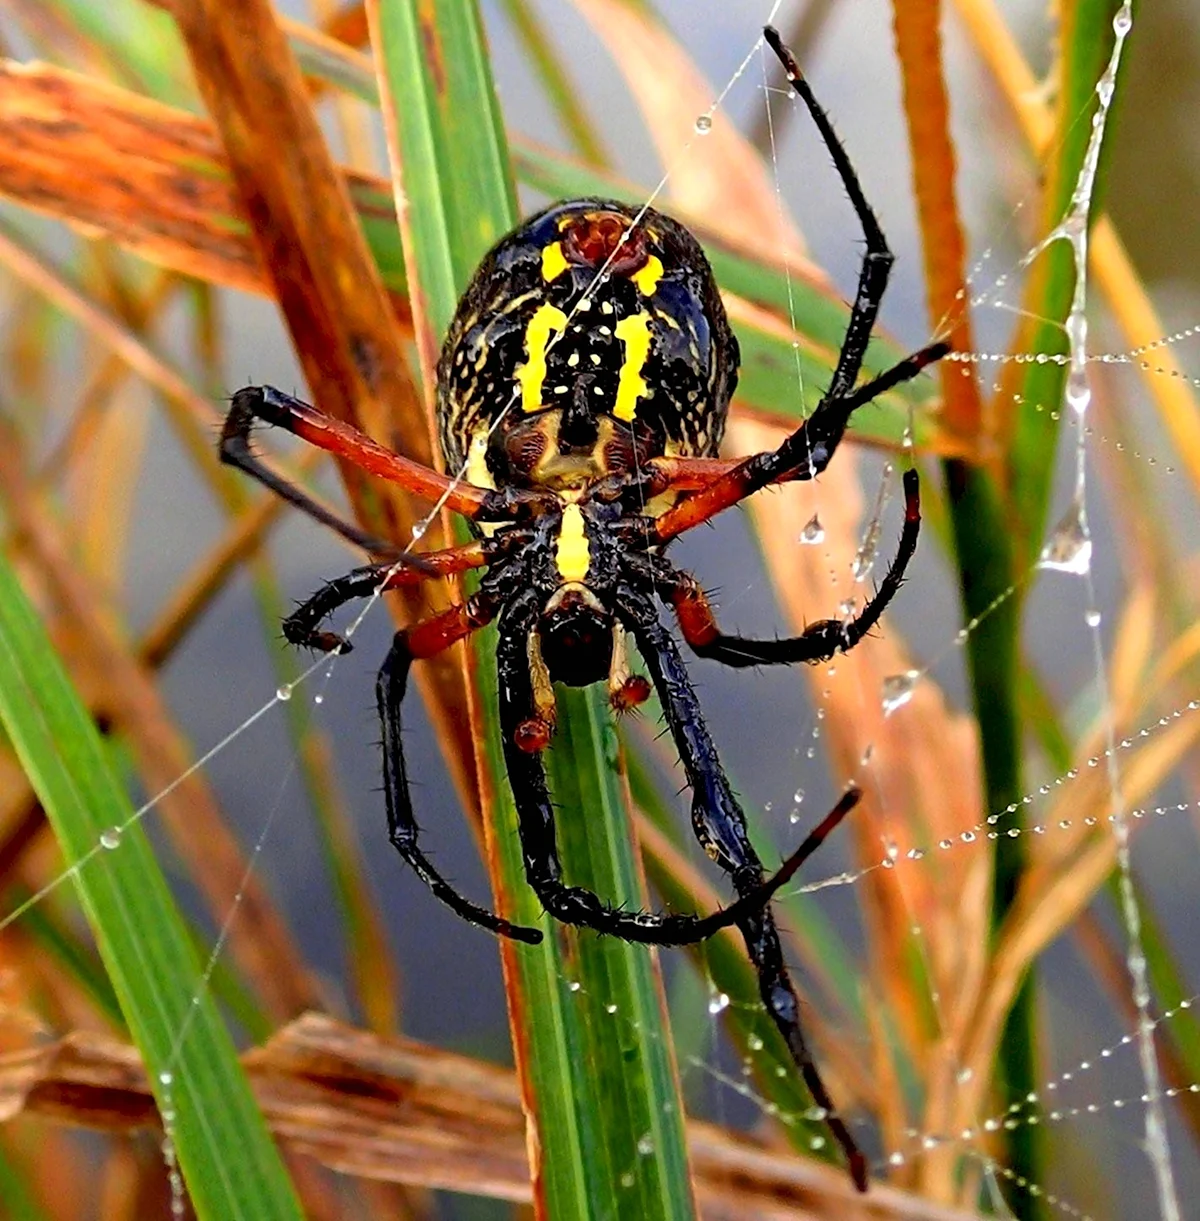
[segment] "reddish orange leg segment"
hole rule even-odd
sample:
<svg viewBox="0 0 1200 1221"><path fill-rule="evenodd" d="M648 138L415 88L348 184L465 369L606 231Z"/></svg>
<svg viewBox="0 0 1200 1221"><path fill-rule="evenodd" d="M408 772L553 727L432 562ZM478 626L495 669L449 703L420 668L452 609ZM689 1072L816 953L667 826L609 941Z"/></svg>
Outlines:
<svg viewBox="0 0 1200 1221"><path fill-rule="evenodd" d="M658 517L654 526L657 540L663 543L704 522L775 481L810 479L822 472L829 461L853 412L888 390L917 376L925 367L946 355L950 345L939 342L920 350L843 397L826 397L801 427L783 441L778 450L751 455ZM701 473L693 459L682 473L696 477Z"/></svg>
<svg viewBox="0 0 1200 1221"><path fill-rule="evenodd" d="M246 387L235 393L222 435L221 450L223 459L242 468L296 504L296 489L278 487L279 482L251 453L248 440L255 421L259 421L282 428L317 447L346 460L366 472L391 482L432 503L443 503L467 517L475 518L488 500L489 491L456 480L392 452L352 426L270 386ZM311 513L310 505L298 505Z"/></svg>
<svg viewBox="0 0 1200 1221"><path fill-rule="evenodd" d="M470 598L466 602L457 604L438 614L415 624L397 635L404 638L406 652L413 661L432 657L490 622L495 614L495 609L490 603L478 598Z"/></svg>

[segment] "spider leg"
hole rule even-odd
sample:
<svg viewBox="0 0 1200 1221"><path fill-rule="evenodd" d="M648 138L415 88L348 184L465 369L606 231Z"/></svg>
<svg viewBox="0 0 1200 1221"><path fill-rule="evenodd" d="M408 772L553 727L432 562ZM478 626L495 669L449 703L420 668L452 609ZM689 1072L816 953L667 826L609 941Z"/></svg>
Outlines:
<svg viewBox="0 0 1200 1221"><path fill-rule="evenodd" d="M762 884L762 865L748 837L744 815L723 771L683 660L669 632L662 626L651 600L626 588L621 601L622 618L635 637L653 679L693 794L692 820L695 834L707 853L728 873L738 894L747 894ZM769 907L765 906L746 914L738 923L757 975L761 999L784 1039L814 1101L825 1114L825 1122L845 1153L855 1185L864 1192L867 1187L867 1162L843 1121L839 1118L804 1037L799 1018L799 1000L788 974L777 930ZM813 851L858 800L858 790L851 790L814 831Z"/></svg>
<svg viewBox="0 0 1200 1221"><path fill-rule="evenodd" d="M832 159L862 227L866 244L855 299L830 384L811 417L774 451L751 456L705 488L659 516L655 529L657 540L663 543L777 480L813 478L825 468L839 444L853 411L892 387L917 375L923 368L947 354L950 345L940 342L924 347L861 387L855 388L894 259L875 214L867 200L846 151L791 54L772 27L767 26L763 34L782 64L794 90L805 104Z"/></svg>
<svg viewBox="0 0 1200 1221"><path fill-rule="evenodd" d="M219 453L221 461L244 471L295 507L356 545L371 553L399 557L405 553L392 544L367 532L335 515L301 489L275 473L255 454L250 444L251 431L255 420L263 417L253 409L253 398L244 390L234 395L221 435Z"/></svg>
<svg viewBox="0 0 1200 1221"><path fill-rule="evenodd" d="M337 634L320 629L320 624L338 609L352 600L415 584L432 576L448 575L483 566L489 562L488 540L478 540L469 544L420 555L421 568L400 567L394 561L363 566L326 584L283 621L283 634L291 644L324 652L348 653L353 650L350 642Z"/></svg>
<svg viewBox="0 0 1200 1221"><path fill-rule="evenodd" d="M827 467L852 412L902 382L907 381L950 352L949 344L938 342L917 351L839 400L825 397L812 415L775 450L748 456L731 469L720 473L706 486L683 499L655 519L653 529L655 542L665 543L774 482L812 479ZM683 487L693 486L702 479L699 459L678 466ZM672 485L673 467L663 464L661 478L652 485L656 492Z"/></svg>
<svg viewBox="0 0 1200 1221"><path fill-rule="evenodd" d="M519 728L535 711L527 641L540 607L540 596L531 589L505 610L501 619L497 652L501 727L507 772L516 804L527 879L548 913L561 922L585 927L632 942L661 945L685 945L704 940L723 928L740 923L765 907L774 893L789 880L820 843L829 828L809 836L774 875L764 880L761 869L753 883L741 889L735 903L704 916L616 910L586 888L565 886L556 844L554 814L539 752L521 749ZM849 794L837 815L838 821L859 798L857 793Z"/></svg>
<svg viewBox="0 0 1200 1221"><path fill-rule="evenodd" d="M461 896L438 872L418 846L419 830L412 806L402 742L401 707L412 661L433 656L490 621L497 609L485 599L474 598L397 634L376 681L376 694L382 730L384 792L390 839L400 854L433 893L466 921L527 944L537 944L543 939L540 930L514 924Z"/></svg>
<svg viewBox="0 0 1200 1221"><path fill-rule="evenodd" d="M271 386L250 386L235 392L222 433L220 449L221 459L245 471L307 513L369 550L379 551L378 541L333 517L302 492L274 475L254 454L248 442L256 421L277 426L373 475L381 477L430 502L444 504L472 519L495 501L495 493L449 477L391 451L353 427ZM383 552L394 551L388 544L382 544Z"/></svg>
<svg viewBox="0 0 1200 1221"><path fill-rule="evenodd" d="M850 160L825 111L816 99L790 51L783 44L777 31L768 25L764 30L764 37L782 64L790 84L806 106L832 159L863 230L866 244L855 300L833 377L826 394L827 399L841 398L850 391L857 379L894 260L876 216L866 198Z"/></svg>
<svg viewBox="0 0 1200 1221"><path fill-rule="evenodd" d="M674 609L683 637L696 654L732 667L772 664L820 663L854 647L874 626L902 584L907 566L915 552L920 524L919 477L912 468L904 473L905 517L898 549L876 593L853 618L820 620L809 625L801 635L785 639L757 640L721 633L711 606L699 583L690 573L676 571L675 580L662 592Z"/></svg>

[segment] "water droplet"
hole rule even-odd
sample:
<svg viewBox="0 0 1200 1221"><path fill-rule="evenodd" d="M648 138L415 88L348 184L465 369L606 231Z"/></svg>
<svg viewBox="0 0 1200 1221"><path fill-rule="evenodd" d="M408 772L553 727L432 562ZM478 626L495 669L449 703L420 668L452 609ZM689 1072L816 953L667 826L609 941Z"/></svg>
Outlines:
<svg viewBox="0 0 1200 1221"><path fill-rule="evenodd" d="M618 1007L616 1003L609 1003L604 1006L606 1014L612 1015L616 1014L618 1010Z"/></svg>
<svg viewBox="0 0 1200 1221"><path fill-rule="evenodd" d="M956 1081L960 1084L964 1084L972 1080L974 1071L970 1068L961 1068L956 1075Z"/></svg>
<svg viewBox="0 0 1200 1221"><path fill-rule="evenodd" d="M889 676L884 679L882 685L882 704L884 715L889 715L909 702L921 675L919 670L912 669L903 673Z"/></svg>
<svg viewBox="0 0 1200 1221"><path fill-rule="evenodd" d="M428 528L428 521L421 520L413 525L411 533L411 537L413 541L419 541L424 535Z"/></svg>
<svg viewBox="0 0 1200 1221"><path fill-rule="evenodd" d="M806 523L799 536L799 543L807 545L813 545L821 543L825 538L825 531L818 514L814 513L810 520Z"/></svg>
<svg viewBox="0 0 1200 1221"><path fill-rule="evenodd" d="M165 1070L159 1073L158 1078L159 1081L162 1086L167 1087L171 1086L174 1080L172 1071Z"/></svg>
<svg viewBox="0 0 1200 1221"><path fill-rule="evenodd" d="M874 566L878 552L879 534L879 523L874 521L871 528L856 552L851 566L853 578L857 582L862 582L869 576Z"/></svg>
<svg viewBox="0 0 1200 1221"><path fill-rule="evenodd" d="M798 788L793 792L793 802L797 805L802 804L805 798L805 790Z"/></svg>
<svg viewBox="0 0 1200 1221"><path fill-rule="evenodd" d="M694 128L697 134L701 135L705 135L711 132L713 124L712 116L708 114L702 114L696 117Z"/></svg>
<svg viewBox="0 0 1200 1221"><path fill-rule="evenodd" d="M323 693L319 692L314 695L313 700L314 704L319 705L323 704L325 697Z"/></svg>
<svg viewBox="0 0 1200 1221"><path fill-rule="evenodd" d="M810 1139L809 1144L810 1149L815 1150L819 1150L825 1147L826 1141L826 1137L819 1135L815 1135Z"/></svg>
<svg viewBox="0 0 1200 1221"><path fill-rule="evenodd" d="M1102 621L1102 616L1100 611L1096 609L1089 609L1085 615L1085 621L1089 627L1099 627Z"/></svg>
<svg viewBox="0 0 1200 1221"><path fill-rule="evenodd" d="M291 699L293 692L292 684L288 683L280 686L276 692L276 698L280 701L286 702Z"/></svg>
<svg viewBox="0 0 1200 1221"><path fill-rule="evenodd" d="M633 1188L635 1181L635 1176L630 1172L625 1172L620 1177L620 1185L625 1188Z"/></svg>
<svg viewBox="0 0 1200 1221"><path fill-rule="evenodd" d="M843 619L852 619L856 613L857 609L857 598L850 596L843 600L838 605L838 611Z"/></svg>
<svg viewBox="0 0 1200 1221"><path fill-rule="evenodd" d="M730 998L725 992L719 992L712 997L708 1004L708 1012L712 1015L716 1015L724 1011L730 1004Z"/></svg>
<svg viewBox="0 0 1200 1221"><path fill-rule="evenodd" d="M106 829L100 834L99 841L101 847L110 850L116 849L120 846L122 833L120 826L113 826Z"/></svg>
<svg viewBox="0 0 1200 1221"><path fill-rule="evenodd" d="M573 980L568 983L568 990L573 993L578 993L581 989L581 982Z"/></svg>
<svg viewBox="0 0 1200 1221"><path fill-rule="evenodd" d="M648 1134L644 1134L637 1142L637 1150L640 1156L649 1156L653 1153L655 1148L653 1138Z"/></svg>
<svg viewBox="0 0 1200 1221"><path fill-rule="evenodd" d="M1066 401L1078 417L1082 417L1090 405L1091 396L1090 387L1085 369L1073 365L1066 380L1065 396Z"/></svg>
<svg viewBox="0 0 1200 1221"><path fill-rule="evenodd" d="M890 1154L888 1158L889 1166L898 1167L905 1165L905 1155L899 1151L895 1151Z"/></svg>
<svg viewBox="0 0 1200 1221"><path fill-rule="evenodd" d="M1092 551L1092 543L1085 526L1082 504L1074 500L1053 530L1044 547L1039 560L1039 567L1082 575L1089 571Z"/></svg>

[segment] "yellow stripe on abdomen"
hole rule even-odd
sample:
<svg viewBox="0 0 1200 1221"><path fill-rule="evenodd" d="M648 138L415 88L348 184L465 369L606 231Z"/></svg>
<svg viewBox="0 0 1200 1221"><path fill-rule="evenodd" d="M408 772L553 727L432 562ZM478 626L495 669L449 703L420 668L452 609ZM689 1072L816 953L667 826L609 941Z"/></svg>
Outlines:
<svg viewBox="0 0 1200 1221"><path fill-rule="evenodd" d="M563 311L548 303L543 303L532 316L526 329L525 344L528 360L517 369L515 375L521 387L521 404L523 412L530 413L542 410L542 392L547 370L546 359L547 348L552 334L561 333L565 328L568 319Z"/></svg>
<svg viewBox="0 0 1200 1221"><path fill-rule="evenodd" d="M642 370L648 357L651 343L650 316L645 311L620 319L615 328L615 335L623 344L623 360L620 368L613 414L616 418L625 422L632 422L636 414L638 399L647 393L648 387L642 376Z"/></svg>
<svg viewBox="0 0 1200 1221"><path fill-rule="evenodd" d="M567 504L564 508L557 544L556 565L563 580L567 582L585 582L590 564L590 548L586 533L582 511L578 504Z"/></svg>

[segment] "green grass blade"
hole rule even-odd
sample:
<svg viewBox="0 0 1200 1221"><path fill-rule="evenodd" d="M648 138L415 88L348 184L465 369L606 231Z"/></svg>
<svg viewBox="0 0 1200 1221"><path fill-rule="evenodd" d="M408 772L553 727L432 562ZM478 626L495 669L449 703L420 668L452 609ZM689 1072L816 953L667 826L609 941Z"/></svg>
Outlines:
<svg viewBox="0 0 1200 1221"><path fill-rule="evenodd" d="M39 1205L25 1176L11 1158L7 1149L0 1145L0 1203L3 1207L3 1215L13 1221L49 1221L49 1215Z"/></svg>
<svg viewBox="0 0 1200 1221"><path fill-rule="evenodd" d="M694 1215L679 1099L656 963L648 951L612 939L558 928L544 918L527 884L496 733L489 727L486 748L496 800L491 852L495 886L511 918L541 924L549 936L541 947L506 946L506 964L517 1061L535 1130L535 1191L540 1215L557 1218L686 1218ZM418 327L426 327L426 353L443 333L460 294L485 250L517 220L503 128L492 88L477 10L468 0L431 7L398 0L381 0L376 35L398 135L403 189L408 200L406 254ZM592 887L615 903L644 904L644 888L627 818L615 731L601 693L585 691L561 694L559 731L546 763L559 815L559 844L568 881ZM492 648L485 636L477 657L485 725L496 725Z"/></svg>
<svg viewBox="0 0 1200 1221"><path fill-rule="evenodd" d="M1006 502L985 470L952 461L945 467L965 620L982 617L967 643L973 702L980 728L987 810L999 811L1022 798L1019 647L1021 597L1007 592L1034 561L1041 548L1052 475L1065 368L1053 362L1012 365L1020 384L1002 386L1000 402L1012 397L1022 404L1012 450L1008 457L1010 492ZM1085 115L1111 49L1115 0L1080 0L1063 24L1059 140L1055 143L1042 225L1050 232L1066 213L1092 130ZM1038 261L1023 312L1037 324L1022 324L1016 351L1054 354L1067 350L1063 328L1074 287L1074 264L1068 244L1057 241ZM1038 1086L1035 997L1032 973L1017 994L1000 1046L1001 1098L1007 1103L1022 1100ZM1016 893L1024 863L1024 840L1001 837L996 846L993 926L1002 922ZM1005 1134L1008 1167L1031 1182L1044 1181L1044 1140L1037 1125L1021 1125ZM1021 1217L1041 1216L1042 1208L1025 1193L1013 1193L1011 1203Z"/></svg>
<svg viewBox="0 0 1200 1221"><path fill-rule="evenodd" d="M173 1138L197 1218L296 1221L301 1215L291 1185L241 1070L235 1048L202 981L189 940L142 829L107 763L104 748L7 561L0 562L0 718L56 832L132 1035L143 1056L158 1103L174 1110ZM119 838L119 850L103 851L100 835Z"/></svg>

